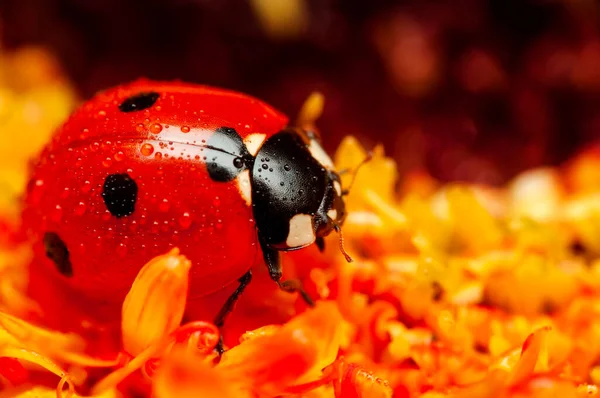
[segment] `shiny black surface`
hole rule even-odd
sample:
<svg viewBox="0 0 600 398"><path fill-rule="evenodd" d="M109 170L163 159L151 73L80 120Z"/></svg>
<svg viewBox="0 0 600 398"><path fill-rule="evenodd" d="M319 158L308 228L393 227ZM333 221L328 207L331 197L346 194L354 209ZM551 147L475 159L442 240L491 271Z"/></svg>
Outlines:
<svg viewBox="0 0 600 398"><path fill-rule="evenodd" d="M307 149L305 141L293 130L283 130L270 138L264 143L257 155L251 175L253 209L259 232L266 244L276 247L285 248L285 242L289 232L289 223L292 217L298 214L307 214L314 216L318 211L325 195L328 183L328 174Z"/></svg>

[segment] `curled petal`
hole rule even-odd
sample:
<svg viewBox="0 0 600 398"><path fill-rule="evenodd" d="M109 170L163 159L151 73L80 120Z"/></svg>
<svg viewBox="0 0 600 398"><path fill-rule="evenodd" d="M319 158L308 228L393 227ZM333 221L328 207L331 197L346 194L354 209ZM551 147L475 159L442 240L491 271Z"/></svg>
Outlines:
<svg viewBox="0 0 600 398"><path fill-rule="evenodd" d="M189 271L192 263L179 253L179 249L175 248L168 253L154 258L143 267L138 274L123 304L122 324L123 344L126 351L135 356L151 345L166 337L180 325L183 315L187 298Z"/></svg>
<svg viewBox="0 0 600 398"><path fill-rule="evenodd" d="M334 302L318 302L315 308L307 311L293 319L270 335L259 335L246 341L226 352L217 368L226 373L233 379L238 380L250 386L252 390L266 395L270 394L275 395L284 391L286 386L308 382L320 378L322 369L334 361L338 352L341 338L340 334L342 318Z"/></svg>

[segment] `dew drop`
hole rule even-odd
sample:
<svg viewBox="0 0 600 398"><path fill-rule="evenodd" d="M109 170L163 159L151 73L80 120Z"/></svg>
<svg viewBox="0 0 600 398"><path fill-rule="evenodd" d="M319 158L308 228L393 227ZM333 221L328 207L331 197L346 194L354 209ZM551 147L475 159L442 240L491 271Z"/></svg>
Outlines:
<svg viewBox="0 0 600 398"><path fill-rule="evenodd" d="M112 163L112 159L109 157L106 158L106 159L102 161L102 165L107 168L110 167Z"/></svg>
<svg viewBox="0 0 600 398"><path fill-rule="evenodd" d="M141 123L136 125L136 131L139 132L143 132L145 130L145 126Z"/></svg>
<svg viewBox="0 0 600 398"><path fill-rule="evenodd" d="M92 187L90 181L86 181L88 180L84 181L82 188L81 186L81 191L85 193L91 192L90 191Z"/></svg>
<svg viewBox="0 0 600 398"><path fill-rule="evenodd" d="M285 165L284 166L284 170L286 171L290 171L291 169L291 167L287 164Z"/></svg>
<svg viewBox="0 0 600 398"><path fill-rule="evenodd" d="M51 213L51 217L52 221L59 223L62 218L63 211L61 206L57 204Z"/></svg>
<svg viewBox="0 0 600 398"><path fill-rule="evenodd" d="M221 219L218 219L215 224L215 229L220 230L223 228L223 223Z"/></svg>
<svg viewBox="0 0 600 398"><path fill-rule="evenodd" d="M243 159L238 157L236 157L235 159L234 157L233 163L234 167L238 168L242 168L244 165Z"/></svg>
<svg viewBox="0 0 600 398"><path fill-rule="evenodd" d="M262 164L262 169L266 169L265 170L269 168L267 164Z"/></svg>
<svg viewBox="0 0 600 398"><path fill-rule="evenodd" d="M217 207L220 206L221 202L219 197L215 197L213 200L213 206Z"/></svg>
<svg viewBox="0 0 600 398"><path fill-rule="evenodd" d="M113 155L115 161L119 162L123 160L124 158L124 153L121 151L118 152Z"/></svg>
<svg viewBox="0 0 600 398"><path fill-rule="evenodd" d="M189 212L184 212L180 218L179 219L179 224L182 229L187 229L191 226L192 220Z"/></svg>
<svg viewBox="0 0 600 398"><path fill-rule="evenodd" d="M181 126L181 131L184 133L189 133L190 131L190 127L188 126Z"/></svg>
<svg viewBox="0 0 600 398"><path fill-rule="evenodd" d="M162 153L160 152L156 152L154 156L156 160L157 159L162 159Z"/></svg>
<svg viewBox="0 0 600 398"><path fill-rule="evenodd" d="M91 143L89 147L92 152L96 152L100 147L100 144L98 142L95 142Z"/></svg>
<svg viewBox="0 0 600 398"><path fill-rule="evenodd" d="M82 216L85 212L86 210L86 206L84 202L79 202L74 208L74 214L78 216Z"/></svg>
<svg viewBox="0 0 600 398"><path fill-rule="evenodd" d="M141 146L140 151L143 156L151 156L154 151L154 147L152 144L146 143Z"/></svg>
<svg viewBox="0 0 600 398"><path fill-rule="evenodd" d="M170 204L167 198L164 198L160 204L159 205L159 210L162 212L168 212L170 208Z"/></svg>
<svg viewBox="0 0 600 398"><path fill-rule="evenodd" d="M102 110L101 109L98 113L98 116L102 117L106 116L106 111Z"/></svg>
<svg viewBox="0 0 600 398"><path fill-rule="evenodd" d="M162 131L163 127L162 125L158 123L155 123L150 126L150 132L154 134L158 134Z"/></svg>
<svg viewBox="0 0 600 398"><path fill-rule="evenodd" d="M123 243L121 243L117 245L116 252L119 257L125 257L127 254L127 246Z"/></svg>

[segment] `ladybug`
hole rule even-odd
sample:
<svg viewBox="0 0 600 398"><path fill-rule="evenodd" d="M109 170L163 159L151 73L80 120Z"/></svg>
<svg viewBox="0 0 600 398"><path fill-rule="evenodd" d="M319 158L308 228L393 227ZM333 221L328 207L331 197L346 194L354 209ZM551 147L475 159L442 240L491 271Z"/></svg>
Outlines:
<svg viewBox="0 0 600 398"><path fill-rule="evenodd" d="M23 224L34 245L34 261L48 279L83 297L103 302L122 303L142 264L176 246L192 261L188 300L202 297L235 284L239 285L213 321L220 327L252 277L251 269L262 257L272 279L285 291L300 292L307 302L311 300L296 280L283 281L279 252L292 251L316 244L322 249L324 237L343 224L346 214L340 177L315 132L290 125L287 117L262 101L242 93L181 82L160 82L143 79L106 90L82 105L57 131L32 168L22 215Z"/></svg>

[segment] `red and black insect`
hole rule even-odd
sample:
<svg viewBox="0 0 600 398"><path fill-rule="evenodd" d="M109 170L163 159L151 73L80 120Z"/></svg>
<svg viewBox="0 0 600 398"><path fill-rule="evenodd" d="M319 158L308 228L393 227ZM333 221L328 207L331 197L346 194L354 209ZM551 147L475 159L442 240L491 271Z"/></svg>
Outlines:
<svg viewBox="0 0 600 398"><path fill-rule="evenodd" d="M285 291L300 291L306 300L311 301L296 281L282 281L279 252L303 248L316 243L322 248L324 237L341 226L346 216L340 177L315 134L290 126L286 117L265 103L244 94L198 85L141 80L102 92L80 107L56 133L36 163L28 188L23 215L24 226L35 243L36 260L42 264L49 280L58 279L82 296L106 302L122 302L141 266L176 245L192 262L189 299L201 297L236 283L240 286L216 317L215 322L220 327L241 292L251 279L251 269L261 253L273 280Z"/></svg>

